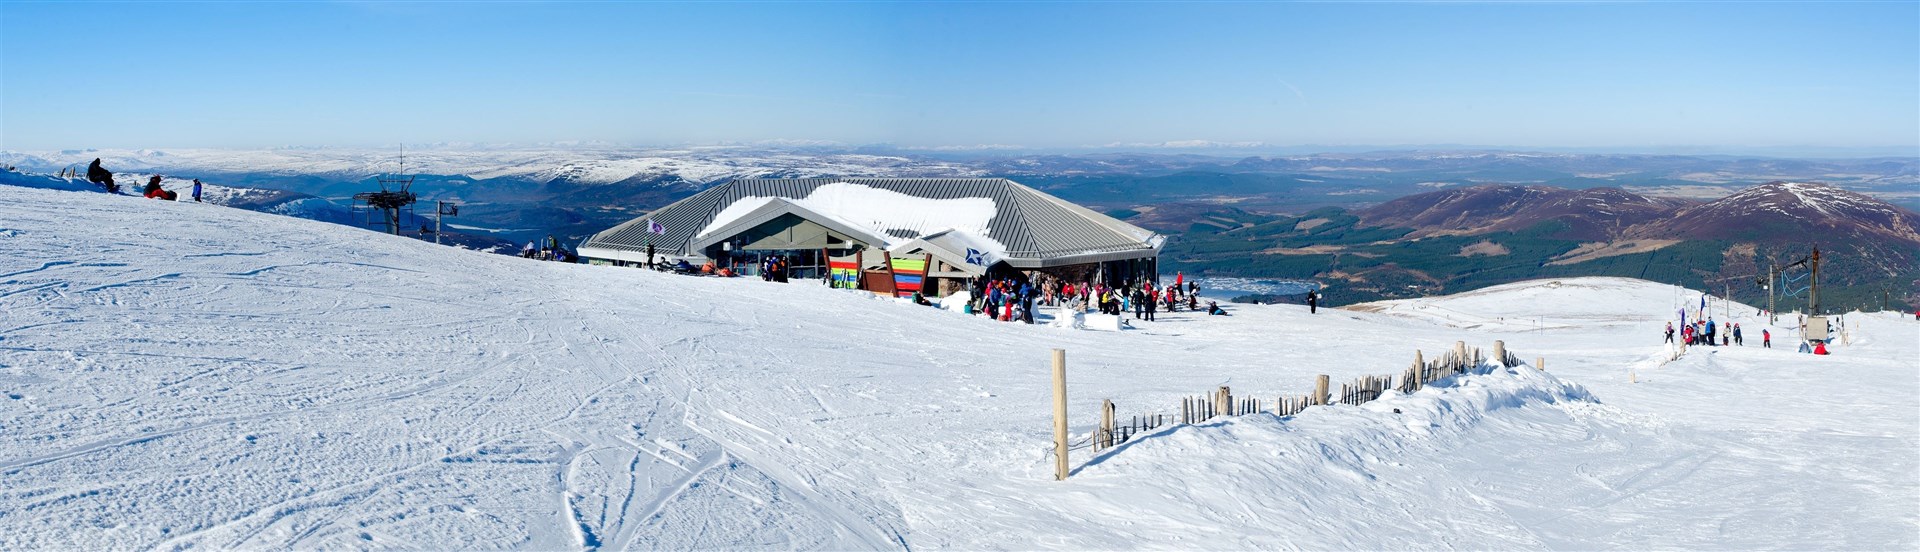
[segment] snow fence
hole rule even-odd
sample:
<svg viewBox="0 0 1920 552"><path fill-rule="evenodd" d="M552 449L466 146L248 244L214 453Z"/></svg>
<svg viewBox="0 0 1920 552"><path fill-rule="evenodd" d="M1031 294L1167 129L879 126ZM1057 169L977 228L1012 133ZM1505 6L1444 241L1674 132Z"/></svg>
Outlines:
<svg viewBox="0 0 1920 552"><path fill-rule="evenodd" d="M1451 349L1431 360L1425 360L1423 352L1416 350L1413 364L1396 375L1362 376L1331 390L1328 375L1317 375L1313 392L1303 395L1278 397L1270 402L1259 396L1236 396L1230 387L1222 386L1206 394L1183 397L1177 410L1168 412L1153 411L1120 418L1111 399L1102 400L1099 423L1092 433L1067 444L1066 450L1054 450L1055 455L1079 449L1088 449L1097 456L1088 463L1101 462L1101 455L1146 434L1153 433L1171 424L1188 425L1200 424L1224 417L1269 413L1278 417L1296 416L1313 407L1333 405L1360 406L1385 397L1412 395L1430 386L1452 387L1466 376L1490 376L1503 370L1511 374L1525 373L1550 380L1539 383L1566 388L1563 394L1586 397L1584 390L1545 375L1544 357L1527 366L1500 341L1495 341L1491 355L1478 348L1470 348L1463 342L1456 342ZM1523 372L1518 367L1530 368Z"/></svg>

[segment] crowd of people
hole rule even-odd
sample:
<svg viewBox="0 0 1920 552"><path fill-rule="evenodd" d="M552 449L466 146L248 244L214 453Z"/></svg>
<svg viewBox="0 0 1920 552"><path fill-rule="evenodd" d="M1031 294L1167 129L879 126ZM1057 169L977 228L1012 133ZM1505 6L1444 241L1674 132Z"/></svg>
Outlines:
<svg viewBox="0 0 1920 552"><path fill-rule="evenodd" d="M759 267L762 280L771 282L784 283L788 282L788 276L789 260L783 255L774 255L761 259Z"/></svg>
<svg viewBox="0 0 1920 552"><path fill-rule="evenodd" d="M1016 276L989 277L981 276L972 282L969 289L972 299L966 312L987 315L997 320L1033 323L1034 305L1062 307L1066 311L1096 312L1107 315L1124 316L1130 311L1135 320L1153 321L1163 308L1169 313L1184 309L1197 312L1202 310L1198 283L1184 280L1184 274L1177 274L1173 285L1164 285L1151 281L1122 283L1117 285L1091 281L1071 282L1042 274L1034 276L1039 282ZM1207 301L1204 310L1211 315L1228 315L1227 311L1214 301Z"/></svg>
<svg viewBox="0 0 1920 552"><path fill-rule="evenodd" d="M1720 323L1709 317L1703 320L1684 321L1676 327L1675 322L1668 322L1665 329L1665 343L1675 343L1677 336L1678 342L1691 346L1744 346L1743 328L1737 323ZM1812 339L1800 342L1797 352L1824 355L1829 354L1825 340ZM1761 328L1761 348L1772 348L1770 328ZM1831 335L1833 322L1828 321L1829 335ZM1805 331L1804 316L1801 330Z"/></svg>
<svg viewBox="0 0 1920 552"><path fill-rule="evenodd" d="M576 253L563 247L555 236L549 235L545 240L531 241L524 245L520 253L521 258L570 263L578 263L579 259Z"/></svg>
<svg viewBox="0 0 1920 552"><path fill-rule="evenodd" d="M1710 317L1704 320L1696 320L1691 323L1683 323L1678 331L1682 343L1690 346L1703 345L1707 346L1744 345L1744 341L1741 327L1736 323L1719 324ZM1671 343L1675 341L1676 328L1672 322L1668 322L1665 332L1665 341Z"/></svg>

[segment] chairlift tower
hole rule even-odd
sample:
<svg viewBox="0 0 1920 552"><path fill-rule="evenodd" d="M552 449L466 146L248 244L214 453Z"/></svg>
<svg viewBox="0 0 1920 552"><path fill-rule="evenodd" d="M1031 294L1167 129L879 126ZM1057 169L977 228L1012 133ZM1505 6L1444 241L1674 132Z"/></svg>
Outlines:
<svg viewBox="0 0 1920 552"><path fill-rule="evenodd" d="M366 214L366 225L384 225L388 233L399 236L403 212L410 217L413 213L413 205L417 200L417 196L409 190L416 176L404 173L404 149L402 149L400 164L400 172L376 176L381 190L374 192L362 192L354 195L354 210Z"/></svg>
<svg viewBox="0 0 1920 552"><path fill-rule="evenodd" d="M442 244L443 224L443 219L447 216L458 216L458 204L446 201L436 201L436 215L434 233L435 237L434 240L436 244Z"/></svg>

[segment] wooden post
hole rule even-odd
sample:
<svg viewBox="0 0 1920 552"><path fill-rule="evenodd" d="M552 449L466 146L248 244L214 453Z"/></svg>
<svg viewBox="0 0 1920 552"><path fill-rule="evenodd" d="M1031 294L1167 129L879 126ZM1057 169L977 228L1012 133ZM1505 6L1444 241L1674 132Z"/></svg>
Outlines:
<svg viewBox="0 0 1920 552"><path fill-rule="evenodd" d="M1506 360L1506 354L1503 340L1495 340L1493 347L1493 353L1496 362L1497 362L1503 367L1507 367Z"/></svg>
<svg viewBox="0 0 1920 552"><path fill-rule="evenodd" d="M1065 363L1065 349L1052 349L1054 412L1055 416L1054 439L1056 462L1056 480L1063 481L1068 477L1069 468L1068 455L1068 432Z"/></svg>
<svg viewBox="0 0 1920 552"><path fill-rule="evenodd" d="M1111 448L1113 444L1114 422L1114 408L1110 399L1103 399L1099 431L1095 438L1099 449Z"/></svg>
<svg viewBox="0 0 1920 552"><path fill-rule="evenodd" d="M1326 405L1329 388L1330 379L1328 375L1317 375L1315 387L1315 392L1311 402L1315 405Z"/></svg>
<svg viewBox="0 0 1920 552"><path fill-rule="evenodd" d="M1426 366L1424 361L1422 352L1416 349L1416 355L1414 363L1414 371L1417 383L1414 388L1416 390L1424 386L1427 381L1426 370Z"/></svg>
<svg viewBox="0 0 1920 552"><path fill-rule="evenodd" d="M1538 370L1542 371L1546 371L1544 357L1538 357L1535 365Z"/></svg>

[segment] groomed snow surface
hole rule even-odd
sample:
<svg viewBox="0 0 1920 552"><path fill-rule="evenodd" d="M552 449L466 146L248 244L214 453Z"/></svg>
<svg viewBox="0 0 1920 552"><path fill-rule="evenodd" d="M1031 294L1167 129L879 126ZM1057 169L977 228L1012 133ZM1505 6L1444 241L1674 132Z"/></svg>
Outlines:
<svg viewBox="0 0 1920 552"><path fill-rule="evenodd" d="M638 270L538 262L440 247L363 230L209 205L0 185L0 549L365 548L492 549L1359 549L1516 548L1912 549L1920 545L1920 324L1892 313L1847 315L1850 341L1825 357L1795 354L1778 328L1775 350L1761 349L1752 308L1733 306L1749 345L1696 349L1667 364L1659 328L1676 306L1699 295L1641 281L1597 278L1525 283L1463 295L1374 305L1371 312L1246 305L1227 318L1174 313L1118 333L1001 323L820 286L674 276ZM1420 348L1430 357L1459 339L1483 348L1498 338L1526 361L1545 356L1549 370L1501 369L1356 407L1318 407L1290 419L1256 414L1155 432L1098 457L1076 450L1069 482L1051 481L1048 349L1066 348L1075 439L1092 429L1101 398L1113 399L1122 415L1176 411L1177 399L1223 386L1266 399L1308 391L1314 375L1397 374Z"/></svg>

